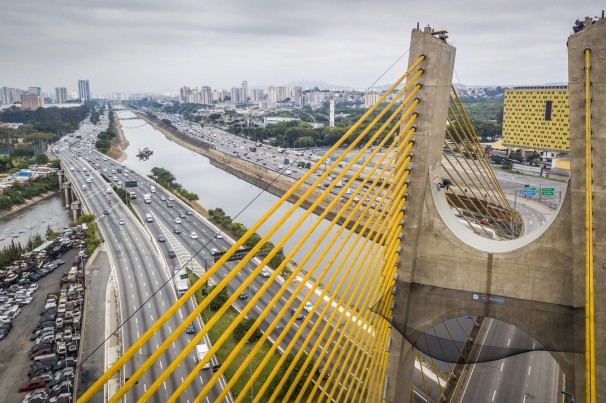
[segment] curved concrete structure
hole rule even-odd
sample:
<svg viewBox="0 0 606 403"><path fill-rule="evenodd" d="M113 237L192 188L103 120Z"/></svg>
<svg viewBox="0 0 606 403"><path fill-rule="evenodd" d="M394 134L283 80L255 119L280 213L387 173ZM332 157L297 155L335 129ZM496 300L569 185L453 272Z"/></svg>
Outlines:
<svg viewBox="0 0 606 403"><path fill-rule="evenodd" d="M583 402L585 378L585 257L584 253L585 195L585 141L584 49L592 48L592 143L594 156L606 155L606 46L606 20L602 19L569 38L571 157L571 180L560 210L546 230L515 241L492 241L458 231L453 214L439 214L450 209L442 195L437 195L431 179L440 169L455 51L453 47L432 35L430 28L412 33L410 60L416 60L420 54L428 55L421 68L425 69L414 150L414 169L411 173L402 251L399 262L392 324L394 328L388 370L387 401L409 401L410 394L401 392L409 389L415 353L411 343L429 328L448 319L469 315L492 317L514 325L534 338L553 354L567 376L569 390L573 390L577 402ZM593 169L595 278L595 295L603 299L606 289L606 262L603 257L606 252L606 171L606 167L596 157ZM606 379L606 304L595 302L597 379ZM606 401L606 386L598 384L597 401ZM496 297L485 303L476 297L480 294Z"/></svg>

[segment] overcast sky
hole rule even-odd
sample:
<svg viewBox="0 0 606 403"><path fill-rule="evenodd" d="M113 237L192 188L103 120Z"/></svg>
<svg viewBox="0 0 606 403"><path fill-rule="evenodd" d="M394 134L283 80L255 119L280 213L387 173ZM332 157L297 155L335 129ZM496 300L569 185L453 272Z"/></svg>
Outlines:
<svg viewBox="0 0 606 403"><path fill-rule="evenodd" d="M366 88L409 48L411 30L419 24L449 31L449 42L457 48L454 81L470 85L515 85L567 82L567 56L566 41L577 18L601 15L602 5L596 0L579 1L563 0L438 0L409 1L403 0L307 0L303 1L273 0L19 0L0 0L0 86L24 88L38 85L46 92L53 92L55 87L77 88L77 79L90 79L91 93L124 92L150 92L205 85L228 89L247 80L250 87L281 85L297 80L322 80L330 84ZM390 83L405 69L407 54L378 84Z"/></svg>

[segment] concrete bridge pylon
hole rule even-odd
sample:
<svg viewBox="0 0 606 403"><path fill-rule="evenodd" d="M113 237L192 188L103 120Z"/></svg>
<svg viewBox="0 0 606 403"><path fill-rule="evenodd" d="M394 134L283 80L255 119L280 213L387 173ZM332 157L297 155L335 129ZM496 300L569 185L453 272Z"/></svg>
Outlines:
<svg viewBox="0 0 606 403"><path fill-rule="evenodd" d="M568 378L567 388L573 392L577 402L584 402L586 379L586 289L587 257L592 255L595 304L595 379L606 379L606 304L603 300L606 290L606 166L599 157L606 153L606 20L586 21L585 28L568 39L569 70L571 179L561 207L546 229L515 240L497 241L481 238L464 229L453 215L444 195L434 186L435 178L440 176L442 155L455 55L455 48L432 34L431 28L412 31L409 65L424 54L426 58L420 66L424 71L416 124L413 169L409 177L407 209L395 288L392 328L385 397L388 402L410 402L412 374L416 353L415 344L422 333L445 320L469 315L490 317L512 324L538 341L539 349L550 351ZM585 187L587 155L585 135L589 126L593 159L591 192L586 194ZM587 253L585 226L589 216L593 217L593 253ZM597 382L594 401L606 401L606 384ZM587 194L592 194L593 209L586 211ZM586 68L586 49L590 49L590 69ZM479 300L478 294L488 298Z"/></svg>

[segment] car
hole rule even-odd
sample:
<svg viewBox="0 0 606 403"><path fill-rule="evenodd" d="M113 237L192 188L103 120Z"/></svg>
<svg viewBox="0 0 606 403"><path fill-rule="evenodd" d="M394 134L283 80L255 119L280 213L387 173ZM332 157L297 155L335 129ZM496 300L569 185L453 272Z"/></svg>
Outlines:
<svg viewBox="0 0 606 403"><path fill-rule="evenodd" d="M168 199L170 201L174 201L175 200L173 196L169 196Z"/></svg>
<svg viewBox="0 0 606 403"><path fill-rule="evenodd" d="M121 217L118 221L119 226L120 225L124 225L125 224L125 220L122 218Z"/></svg>
<svg viewBox="0 0 606 403"><path fill-rule="evenodd" d="M193 212L189 210L187 211L186 212L187 215L192 215L193 213Z"/></svg>
<svg viewBox="0 0 606 403"><path fill-rule="evenodd" d="M105 215L109 215L109 211L108 210L104 210L103 213Z"/></svg>
<svg viewBox="0 0 606 403"><path fill-rule="evenodd" d="M192 239L198 239L198 236L196 232L191 232L190 236L191 236Z"/></svg>
<svg viewBox="0 0 606 403"><path fill-rule="evenodd" d="M182 220L178 217L176 217L174 221L176 221L174 222L178 224L182 223Z"/></svg>
<svg viewBox="0 0 606 403"><path fill-rule="evenodd" d="M167 202L167 207L169 208L173 208L174 206L172 202Z"/></svg>
<svg viewBox="0 0 606 403"><path fill-rule="evenodd" d="M195 332L195 328L193 324L194 323L190 324L186 327L186 334L194 334Z"/></svg>
<svg viewBox="0 0 606 403"><path fill-rule="evenodd" d="M223 235L221 233L217 233L216 236L217 239L223 239Z"/></svg>
<svg viewBox="0 0 606 403"><path fill-rule="evenodd" d="M248 299L249 296L248 295L246 292L242 292L239 296L238 298L241 300L244 300Z"/></svg>
<svg viewBox="0 0 606 403"><path fill-rule="evenodd" d="M33 402L44 401L48 401L48 393L46 390L42 389L40 390L35 390L26 394L23 400L23 402L28 403Z"/></svg>
<svg viewBox="0 0 606 403"><path fill-rule="evenodd" d="M172 258L176 257L176 253L175 251L171 249L171 250L168 251L168 255L171 259Z"/></svg>
<svg viewBox="0 0 606 403"><path fill-rule="evenodd" d="M158 237L158 242L165 242L166 240L165 236L161 234Z"/></svg>
<svg viewBox="0 0 606 403"><path fill-rule="evenodd" d="M302 320L304 317L305 316L301 313L299 313L296 318L298 320ZM296 311L294 310L296 309L291 309L290 311L291 315L294 315Z"/></svg>
<svg viewBox="0 0 606 403"><path fill-rule="evenodd" d="M264 269L262 269L260 273L260 275L264 278L268 278L272 275L271 274L268 270Z"/></svg>
<svg viewBox="0 0 606 403"><path fill-rule="evenodd" d="M312 303L308 301L305 305L304 307L305 311L310 312L312 310L313 306L313 304Z"/></svg>
<svg viewBox="0 0 606 403"><path fill-rule="evenodd" d="M29 382L22 384L19 388L19 392L31 391L34 390L44 388L47 384L46 382L42 380L37 378L32 378Z"/></svg>
<svg viewBox="0 0 606 403"><path fill-rule="evenodd" d="M182 232L181 228L179 226L175 226L174 231L175 234L178 234Z"/></svg>
<svg viewBox="0 0 606 403"><path fill-rule="evenodd" d="M166 201L166 198L163 194L160 199L162 200L160 201Z"/></svg>
<svg viewBox="0 0 606 403"><path fill-rule="evenodd" d="M180 218L184 218L186 217L185 213L181 212L179 212L179 216Z"/></svg>

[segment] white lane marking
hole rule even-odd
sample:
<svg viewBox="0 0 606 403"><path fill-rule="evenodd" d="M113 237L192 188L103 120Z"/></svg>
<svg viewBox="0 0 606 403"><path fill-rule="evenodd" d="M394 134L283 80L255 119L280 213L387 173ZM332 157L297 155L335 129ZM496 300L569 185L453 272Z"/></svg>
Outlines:
<svg viewBox="0 0 606 403"><path fill-rule="evenodd" d="M500 368L500 372L502 372L504 364L504 362L502 362Z"/></svg>
<svg viewBox="0 0 606 403"><path fill-rule="evenodd" d="M530 374L531 370L531 366L529 366L528 371L528 377Z"/></svg>
<svg viewBox="0 0 606 403"><path fill-rule="evenodd" d="M492 401L494 401L496 394L496 390L494 390L492 398Z"/></svg>

